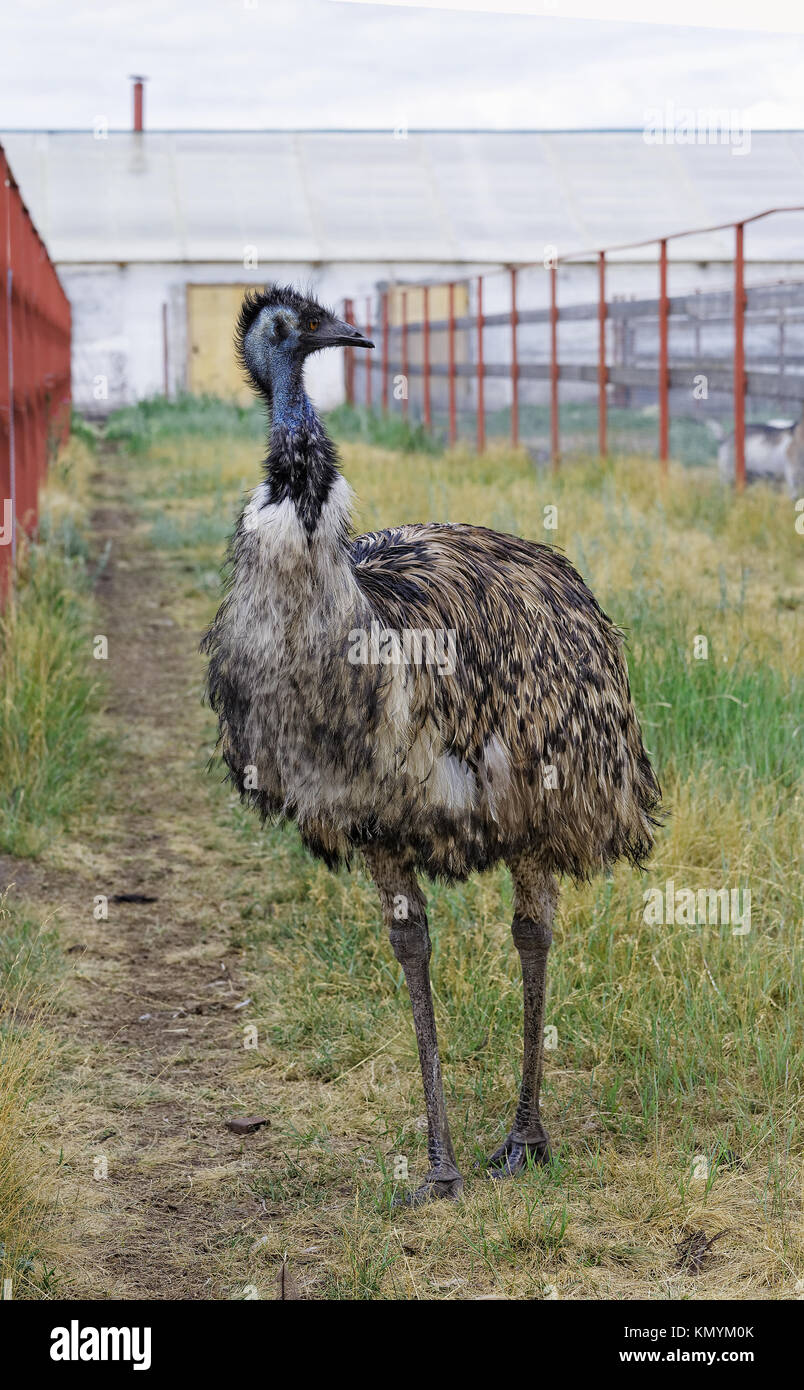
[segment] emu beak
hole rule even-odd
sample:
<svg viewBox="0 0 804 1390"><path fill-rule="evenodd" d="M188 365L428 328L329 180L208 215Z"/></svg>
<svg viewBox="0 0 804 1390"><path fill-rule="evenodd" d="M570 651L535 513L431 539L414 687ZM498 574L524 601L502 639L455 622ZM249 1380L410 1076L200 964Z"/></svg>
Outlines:
<svg viewBox="0 0 804 1390"><path fill-rule="evenodd" d="M359 347L373 349L375 345L357 328L343 321L333 319L327 323L323 324L321 332L316 335L315 347L327 347L342 346L355 348Z"/></svg>

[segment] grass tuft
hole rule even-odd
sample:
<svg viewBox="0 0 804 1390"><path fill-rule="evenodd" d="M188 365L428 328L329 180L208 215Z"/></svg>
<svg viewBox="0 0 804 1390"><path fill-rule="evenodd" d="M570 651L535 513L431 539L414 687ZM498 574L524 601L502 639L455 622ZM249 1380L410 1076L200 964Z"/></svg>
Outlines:
<svg viewBox="0 0 804 1390"><path fill-rule="evenodd" d="M0 1290L15 1300L55 1296L58 1282L56 1268L62 1249L55 1227L57 1167L44 1137L48 1119L35 1103L49 1081L56 1047L50 1027L50 983L58 956L53 931L37 927L16 910L11 912L4 896L0 900L0 1142Z"/></svg>
<svg viewBox="0 0 804 1390"><path fill-rule="evenodd" d="M122 444L130 454L141 454L159 441L185 435L207 438L243 438L256 440L265 436L265 411L259 402L243 406L208 396L183 395L172 402L161 396L148 398L112 412L105 425L104 434L106 440Z"/></svg>
<svg viewBox="0 0 804 1390"><path fill-rule="evenodd" d="M442 453L445 448L440 434L428 432L421 423L406 419L400 415L392 414L384 416L364 407L344 403L326 414L327 426L336 439L352 442L361 442L409 454L413 453L429 455Z"/></svg>
<svg viewBox="0 0 804 1390"><path fill-rule="evenodd" d="M37 854L64 822L79 812L92 790L95 777L89 755L93 742L91 715L98 702L98 664L93 658L87 543L69 507L47 510L47 502L37 539L21 547L15 592L0 617L0 848L18 855Z"/></svg>

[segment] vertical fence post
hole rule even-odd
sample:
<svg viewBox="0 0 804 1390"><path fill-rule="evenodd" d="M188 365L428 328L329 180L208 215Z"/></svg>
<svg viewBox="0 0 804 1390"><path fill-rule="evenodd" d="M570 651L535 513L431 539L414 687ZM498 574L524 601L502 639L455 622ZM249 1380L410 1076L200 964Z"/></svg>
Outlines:
<svg viewBox="0 0 804 1390"><path fill-rule="evenodd" d="M429 290L428 286L424 286L423 291L423 408L425 427L429 430L431 426L430 356Z"/></svg>
<svg viewBox="0 0 804 1390"><path fill-rule="evenodd" d="M598 257L599 289L598 316L599 324L598 372L598 446L600 457L606 456L607 451L607 400L606 389L607 379L606 356L606 319L607 313L605 275L606 269L605 251L600 251Z"/></svg>
<svg viewBox="0 0 804 1390"><path fill-rule="evenodd" d="M372 402L372 385L373 355L371 349L365 353L365 372L366 406L368 410L371 410ZM372 315L372 304L371 297L368 296L366 302L366 335L370 340L372 329L371 319Z"/></svg>
<svg viewBox="0 0 804 1390"><path fill-rule="evenodd" d="M455 343L454 282L450 282L448 289L448 402L449 424L449 440L451 445L455 444L457 435L456 420L456 391L455 368Z"/></svg>
<svg viewBox="0 0 804 1390"><path fill-rule="evenodd" d="M3 546L0 552L3 574L3 584L0 590L0 602L5 599L8 585L13 584L17 527L16 521L15 430L15 413L13 366L13 262L11 252L11 222L13 190L10 170L6 162L4 153L0 149L0 205L3 209L3 216L0 222L0 266L4 278L0 293L3 316L0 338L4 346L3 360L0 364L0 382L5 378L0 395L0 411L7 416L6 422L0 421L0 432L6 424L7 440L0 435L0 504L3 508L2 525L6 522L5 507L6 500L10 503L11 543Z"/></svg>
<svg viewBox="0 0 804 1390"><path fill-rule="evenodd" d="M517 271L515 267L510 270L511 288L511 440L514 447L518 446L519 438L519 384L518 339L517 288Z"/></svg>
<svg viewBox="0 0 804 1390"><path fill-rule="evenodd" d="M63 394L59 404L64 413L64 419L61 442L65 444L69 438L71 428L72 402L72 314L70 302L58 281L58 288L62 298L64 316L62 328L62 350L60 354L62 373L60 378L63 382ZM53 278L57 280L56 272L54 267Z"/></svg>
<svg viewBox="0 0 804 1390"><path fill-rule="evenodd" d="M668 315L669 311L667 242L664 238L660 243L660 287L659 310L659 379L658 383L659 403L659 456L662 476L667 474L669 451L669 364L668 341Z"/></svg>
<svg viewBox="0 0 804 1390"><path fill-rule="evenodd" d="M354 360L353 349L347 347L345 351L344 369L345 375L345 392L346 402L351 406L355 405L354 394ZM352 322L354 310L351 299L344 299L344 316L347 322Z"/></svg>
<svg viewBox="0 0 804 1390"><path fill-rule="evenodd" d="M133 94L133 132L140 134L144 131L144 84L145 78L140 76L134 76L132 80L134 81Z"/></svg>
<svg viewBox="0 0 804 1390"><path fill-rule="evenodd" d="M559 410L559 392L558 337L557 330L558 318L557 295L557 264L552 263L550 267L550 408L551 458L553 470L557 470L559 465L560 445Z"/></svg>
<svg viewBox="0 0 804 1390"><path fill-rule="evenodd" d="M402 406L403 416L407 419L409 407L409 375L408 350L407 291L402 291L401 296L401 370L403 378L403 387Z"/></svg>
<svg viewBox="0 0 804 1390"><path fill-rule="evenodd" d="M485 446L485 420L484 387L483 323L483 296L482 291L483 277L478 275L477 286L477 432L477 448L479 453L483 453Z"/></svg>
<svg viewBox="0 0 804 1390"><path fill-rule="evenodd" d="M163 302L162 309L162 351L163 360L162 364L163 370L163 394L166 400L169 396L169 371L168 338L168 306L167 302Z"/></svg>
<svg viewBox="0 0 804 1390"><path fill-rule="evenodd" d="M14 277L12 300L13 338L13 398L17 423L15 429L16 451L16 497L18 522L28 533L32 532L36 519L36 500L37 484L31 434L29 361L28 340L28 300L29 270L22 205L15 199L13 211L11 249L12 265L16 259L18 273Z"/></svg>
<svg viewBox="0 0 804 1390"><path fill-rule="evenodd" d="M382 410L384 414L388 414L389 340L389 318L388 291L384 290L382 297Z"/></svg>
<svg viewBox="0 0 804 1390"><path fill-rule="evenodd" d="M745 488L745 392L746 384L744 330L745 308L744 259L744 224L738 222L735 227L734 302L734 365L733 372L735 481L738 492Z"/></svg>

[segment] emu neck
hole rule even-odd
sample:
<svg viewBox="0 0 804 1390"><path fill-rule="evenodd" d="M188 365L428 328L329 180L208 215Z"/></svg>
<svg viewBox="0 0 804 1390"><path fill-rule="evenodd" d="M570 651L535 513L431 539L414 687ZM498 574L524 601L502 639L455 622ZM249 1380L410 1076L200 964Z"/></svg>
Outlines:
<svg viewBox="0 0 804 1390"><path fill-rule="evenodd" d="M272 441L278 430L295 430L310 418L315 418L315 411L307 395L304 387L302 362L280 362L273 370L271 376L271 409Z"/></svg>
<svg viewBox="0 0 804 1390"><path fill-rule="evenodd" d="M339 477L334 448L304 388L302 364L289 363L273 374L271 384L271 421L270 448L265 467L271 503L291 500L310 542L319 528L333 486Z"/></svg>

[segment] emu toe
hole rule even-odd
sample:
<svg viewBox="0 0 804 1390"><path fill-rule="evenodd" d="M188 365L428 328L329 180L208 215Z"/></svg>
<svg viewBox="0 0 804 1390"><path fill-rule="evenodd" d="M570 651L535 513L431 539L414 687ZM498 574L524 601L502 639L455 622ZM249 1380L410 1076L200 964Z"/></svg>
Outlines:
<svg viewBox="0 0 804 1390"><path fill-rule="evenodd" d="M413 1192L395 1198L394 1206L402 1206L417 1207L437 1198L445 1198L449 1200L456 1201L461 1197L463 1189L463 1178L456 1170L453 1174L447 1173L441 1174L437 1173L428 1174L423 1183Z"/></svg>
<svg viewBox="0 0 804 1390"><path fill-rule="evenodd" d="M488 1159L486 1164L487 1174L493 1181L513 1177L527 1169L529 1163L545 1165L551 1161L551 1152L547 1133L543 1132L544 1137L535 1142L521 1142L509 1135Z"/></svg>

